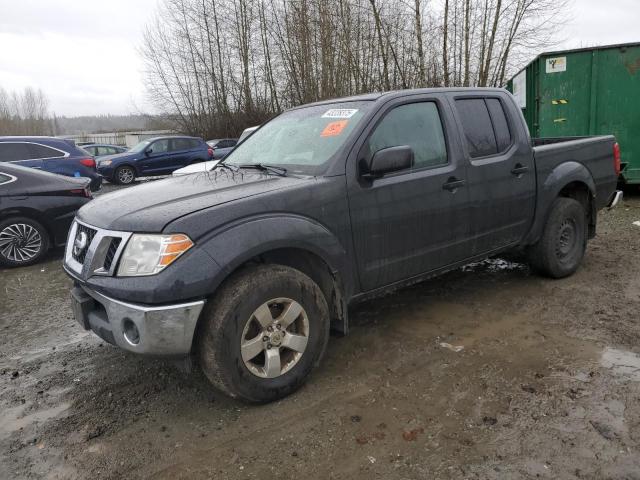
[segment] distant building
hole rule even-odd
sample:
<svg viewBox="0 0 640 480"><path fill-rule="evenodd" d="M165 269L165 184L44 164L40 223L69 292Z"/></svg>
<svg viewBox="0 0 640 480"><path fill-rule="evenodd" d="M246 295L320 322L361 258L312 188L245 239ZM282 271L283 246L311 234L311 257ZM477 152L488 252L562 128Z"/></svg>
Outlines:
<svg viewBox="0 0 640 480"><path fill-rule="evenodd" d="M150 130L148 131L124 132L102 133L87 133L75 135L63 135L59 138L71 139L76 142L92 142L96 143L117 145L124 146L131 148L141 141L154 137L176 134L176 132L169 130Z"/></svg>

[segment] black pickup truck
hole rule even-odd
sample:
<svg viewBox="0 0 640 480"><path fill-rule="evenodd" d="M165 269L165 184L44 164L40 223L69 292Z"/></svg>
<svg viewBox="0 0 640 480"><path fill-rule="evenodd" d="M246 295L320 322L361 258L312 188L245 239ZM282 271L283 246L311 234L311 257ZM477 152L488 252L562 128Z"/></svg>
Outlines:
<svg viewBox="0 0 640 480"><path fill-rule="evenodd" d="M299 387L323 355L331 330L347 334L349 304L510 249L524 250L536 271L554 278L570 275L580 266L588 239L595 235L598 210L618 203L619 149L613 136L582 138L531 140L521 113L508 92L497 89L424 89L358 96L306 105L285 112L261 127L212 171L153 182L102 196L80 209L70 233L63 266L74 281L72 296L76 321L108 342L135 353L180 357L193 355L215 387L233 396L257 403L281 398Z"/></svg>

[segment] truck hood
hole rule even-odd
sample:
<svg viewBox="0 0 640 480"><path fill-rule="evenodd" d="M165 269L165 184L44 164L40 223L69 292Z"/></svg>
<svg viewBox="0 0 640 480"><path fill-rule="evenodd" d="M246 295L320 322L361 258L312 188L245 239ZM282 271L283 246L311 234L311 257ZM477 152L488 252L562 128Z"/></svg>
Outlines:
<svg viewBox="0 0 640 480"><path fill-rule="evenodd" d="M236 173L223 170L213 171L153 181L100 196L80 209L77 215L78 219L90 225L111 230L142 232L161 232L167 224L185 215L201 210L272 191L290 187L309 180L297 177L282 177L246 170Z"/></svg>

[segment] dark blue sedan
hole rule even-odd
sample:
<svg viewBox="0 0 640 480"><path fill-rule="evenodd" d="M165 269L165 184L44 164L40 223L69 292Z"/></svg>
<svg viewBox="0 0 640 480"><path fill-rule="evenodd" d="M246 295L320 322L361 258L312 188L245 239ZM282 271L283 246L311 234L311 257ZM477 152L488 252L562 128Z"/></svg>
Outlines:
<svg viewBox="0 0 640 480"><path fill-rule="evenodd" d="M125 153L101 157L98 163L98 172L110 182L121 184L130 184L134 182L136 177L164 175L170 174L177 169L195 163L209 160L213 155L213 150L201 138L177 136L152 138L141 142Z"/></svg>
<svg viewBox="0 0 640 480"><path fill-rule="evenodd" d="M51 137L36 137L14 136L12 137L0 137L0 162L9 162L26 167L38 169L53 173L74 177L84 177L90 179L90 187L92 191L99 190L102 180L96 169L95 159L87 152L81 148L76 146L73 140L69 140Z"/></svg>

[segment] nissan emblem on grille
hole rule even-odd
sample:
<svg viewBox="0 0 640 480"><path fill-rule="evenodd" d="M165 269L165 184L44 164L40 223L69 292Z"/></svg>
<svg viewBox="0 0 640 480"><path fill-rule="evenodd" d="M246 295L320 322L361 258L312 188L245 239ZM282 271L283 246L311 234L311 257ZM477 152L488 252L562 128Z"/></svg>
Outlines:
<svg viewBox="0 0 640 480"><path fill-rule="evenodd" d="M85 249L88 245L88 237L85 231L79 231L74 242L73 249L73 254L78 257Z"/></svg>

